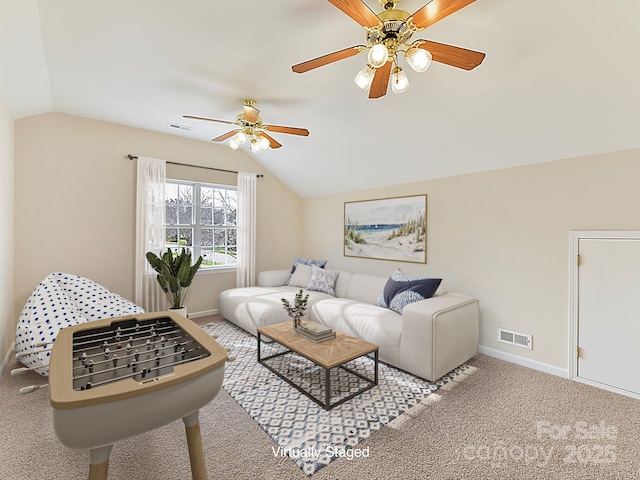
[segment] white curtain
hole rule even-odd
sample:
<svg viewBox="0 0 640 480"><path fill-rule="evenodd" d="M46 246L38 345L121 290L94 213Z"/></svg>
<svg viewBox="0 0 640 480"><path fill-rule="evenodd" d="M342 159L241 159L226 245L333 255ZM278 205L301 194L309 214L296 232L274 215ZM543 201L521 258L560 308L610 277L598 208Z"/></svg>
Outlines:
<svg viewBox="0 0 640 480"><path fill-rule="evenodd" d="M237 251L239 261L236 270L236 287L255 286L256 228L256 193L257 175L252 173L239 172L237 182L237 196L238 200L237 223Z"/></svg>
<svg viewBox="0 0 640 480"><path fill-rule="evenodd" d="M164 247L165 239L165 189L166 163L162 160L143 157L139 157L137 161L137 180L136 231L135 274L135 303L148 312L160 311L165 310L165 296L156 280L156 275L146 259L146 253L151 251L159 255Z"/></svg>

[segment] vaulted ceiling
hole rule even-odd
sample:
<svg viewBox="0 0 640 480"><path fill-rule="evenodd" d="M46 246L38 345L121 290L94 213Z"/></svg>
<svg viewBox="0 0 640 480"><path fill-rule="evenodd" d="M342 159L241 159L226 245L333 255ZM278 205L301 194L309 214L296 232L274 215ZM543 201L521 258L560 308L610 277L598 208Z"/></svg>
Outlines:
<svg viewBox="0 0 640 480"><path fill-rule="evenodd" d="M302 74L293 73L290 66L350 46L366 43L364 29L326 0L215 0L108 0L0 0L0 92L15 119L52 111L61 112L206 141L230 130L228 125L183 119L184 114L234 121L246 97L257 100L264 123L309 128L309 138L273 133L283 148L254 154L240 147L303 197L320 195L640 147L640 27L640 3L636 0L558 0L479 0L414 36L487 53L483 64L470 72L435 63L423 74L408 69L409 91L372 100L353 83L353 77L367 62L363 54ZM398 7L414 13L426 0L402 0ZM364 0L375 13L382 10L377 0ZM211 144L212 163L218 149L228 146ZM176 129L169 124L185 126L192 130Z"/></svg>

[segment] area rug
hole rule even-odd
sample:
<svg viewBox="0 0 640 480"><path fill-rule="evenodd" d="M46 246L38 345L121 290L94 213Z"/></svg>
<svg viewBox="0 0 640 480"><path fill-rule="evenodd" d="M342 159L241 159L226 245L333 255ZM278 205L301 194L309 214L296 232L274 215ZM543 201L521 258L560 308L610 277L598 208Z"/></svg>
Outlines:
<svg viewBox="0 0 640 480"><path fill-rule="evenodd" d="M473 367L462 365L435 382L430 382L379 362L379 385L328 411L321 407L257 362L257 338L226 321L213 323L203 326L204 330L215 338L229 353L230 361L226 363L223 387L276 443L272 448L274 456L288 457L298 465L306 475L311 475L337 458L368 455L367 449L357 449L358 444L442 387L450 387L474 371ZM268 361L275 368L322 400L324 370L296 354L285 354ZM363 380L340 369L332 369L332 402L361 388ZM363 357L347 364L349 368L366 375L372 376L374 361L369 357ZM275 342L262 345L262 358L286 350Z"/></svg>

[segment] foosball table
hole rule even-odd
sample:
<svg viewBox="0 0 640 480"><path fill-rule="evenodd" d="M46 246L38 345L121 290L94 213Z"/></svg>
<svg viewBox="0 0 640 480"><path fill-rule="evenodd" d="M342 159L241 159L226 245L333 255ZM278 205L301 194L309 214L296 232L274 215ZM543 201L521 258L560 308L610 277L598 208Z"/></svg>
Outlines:
<svg viewBox="0 0 640 480"><path fill-rule="evenodd" d="M185 317L172 312L157 312L125 317L111 318L65 328L59 332L54 343L49 368L50 403L53 408L53 427L61 443L69 448L90 450L89 480L103 480L107 478L109 457L114 443L127 437L148 431L181 418L185 425L193 480L207 480L199 422L199 409L206 405L216 396L222 385L227 353L214 339Z"/></svg>

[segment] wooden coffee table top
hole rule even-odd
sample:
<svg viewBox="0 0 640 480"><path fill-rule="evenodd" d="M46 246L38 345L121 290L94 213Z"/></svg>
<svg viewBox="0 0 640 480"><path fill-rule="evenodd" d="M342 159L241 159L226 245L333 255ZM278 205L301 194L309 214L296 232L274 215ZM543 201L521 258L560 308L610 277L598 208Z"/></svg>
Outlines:
<svg viewBox="0 0 640 480"><path fill-rule="evenodd" d="M315 343L293 332L293 321L287 321L276 324L258 328L258 333L267 337L295 352L307 358L325 369L330 369L367 354L378 350L379 346L335 330L336 338L319 343Z"/></svg>

